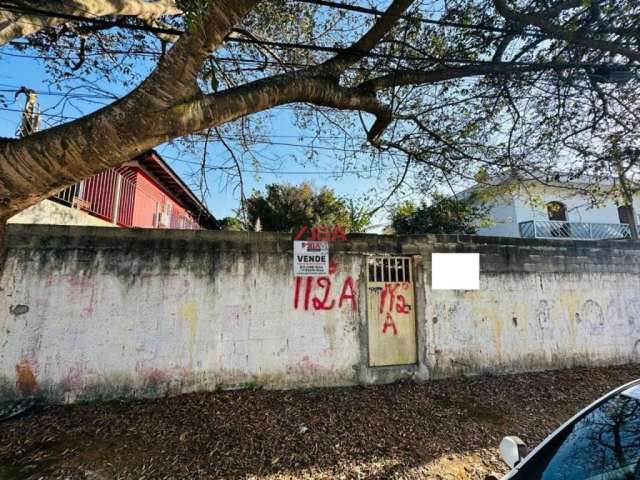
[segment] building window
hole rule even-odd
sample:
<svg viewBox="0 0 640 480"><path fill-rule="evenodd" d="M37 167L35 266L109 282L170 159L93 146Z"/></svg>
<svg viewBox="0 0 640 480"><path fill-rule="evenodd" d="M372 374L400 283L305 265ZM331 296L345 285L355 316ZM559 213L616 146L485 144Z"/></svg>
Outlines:
<svg viewBox="0 0 640 480"><path fill-rule="evenodd" d="M159 204L156 200L155 205L155 210L153 214L153 217L152 224L154 228L159 228L159 222L160 224L159 216L159 212L160 212L159 208Z"/></svg>
<svg viewBox="0 0 640 480"><path fill-rule="evenodd" d="M547 204L547 211L549 220L554 221L567 221L567 212L566 205L560 202L552 201Z"/></svg>
<svg viewBox="0 0 640 480"><path fill-rule="evenodd" d="M620 223L625 224L629 224L631 223L632 213L630 206L619 206L618 209L618 214Z"/></svg>

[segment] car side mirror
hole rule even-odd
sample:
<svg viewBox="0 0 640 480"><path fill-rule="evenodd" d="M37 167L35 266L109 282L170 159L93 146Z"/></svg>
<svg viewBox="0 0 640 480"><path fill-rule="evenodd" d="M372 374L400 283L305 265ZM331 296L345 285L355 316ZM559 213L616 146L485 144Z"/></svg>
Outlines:
<svg viewBox="0 0 640 480"><path fill-rule="evenodd" d="M517 436L505 436L501 442L499 447L501 455L506 464L511 468L515 467L527 454L526 444Z"/></svg>

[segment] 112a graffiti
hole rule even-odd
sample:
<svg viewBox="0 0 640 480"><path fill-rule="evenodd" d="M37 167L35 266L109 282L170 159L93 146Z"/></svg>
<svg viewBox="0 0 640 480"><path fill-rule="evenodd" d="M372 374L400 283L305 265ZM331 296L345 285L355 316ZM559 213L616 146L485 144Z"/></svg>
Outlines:
<svg viewBox="0 0 640 480"><path fill-rule="evenodd" d="M319 277L296 277L294 288L294 309L298 309L322 311L331 310L345 306L350 306L353 311L357 311L356 283L351 276L346 276L341 283L334 283L331 276L321 276ZM329 270L329 275L334 275L337 270L337 265L334 261L330 261Z"/></svg>
<svg viewBox="0 0 640 480"><path fill-rule="evenodd" d="M410 289L410 284L406 282L401 283L385 283L384 287L380 293L379 313L385 314L385 319L382 328L382 334L386 334L389 330L394 336L398 336L398 329L396 321L394 319L394 314L407 315L410 313L411 307L407 302L405 295L402 292Z"/></svg>

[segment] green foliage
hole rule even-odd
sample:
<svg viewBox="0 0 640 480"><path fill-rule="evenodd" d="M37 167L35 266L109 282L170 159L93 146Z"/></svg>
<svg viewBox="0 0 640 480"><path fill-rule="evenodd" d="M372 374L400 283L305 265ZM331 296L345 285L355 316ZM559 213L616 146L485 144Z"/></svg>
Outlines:
<svg viewBox="0 0 640 480"><path fill-rule="evenodd" d="M367 227L369 227L371 223L371 216L367 210L364 206L358 206L351 198L348 203L349 219L349 232L354 233L361 233L366 231Z"/></svg>
<svg viewBox="0 0 640 480"><path fill-rule="evenodd" d="M418 206L411 202L406 202L395 209L392 215L392 228L396 234L423 234L427 233L442 234L451 234L455 233L472 234L476 232L478 228L487 222L487 212L488 208L483 205L476 205L472 199L457 199L453 197L446 197L439 195L434 195L432 203L428 205L424 202Z"/></svg>
<svg viewBox="0 0 640 480"><path fill-rule="evenodd" d="M266 196L256 190L247 200L246 205L249 224L254 225L259 217L263 231L269 231L292 232L304 225L309 226L315 225L340 226L348 232L363 231L369 224L370 220L363 209L356 207L352 201L348 201L337 196L333 190L325 187L318 190L309 182L305 182L299 185L292 185L287 183L277 184L270 184L266 186Z"/></svg>
<svg viewBox="0 0 640 480"><path fill-rule="evenodd" d="M257 379L254 378L244 384L246 389L255 391L256 390L262 390L263 386L259 383L258 383Z"/></svg>
<svg viewBox="0 0 640 480"><path fill-rule="evenodd" d="M185 22L190 30L197 30L202 28L204 20L208 10L212 4L213 0L178 0L176 3L184 13Z"/></svg>
<svg viewBox="0 0 640 480"><path fill-rule="evenodd" d="M235 217L226 217L218 221L218 223L223 231L244 231L245 229L243 224L241 220Z"/></svg>

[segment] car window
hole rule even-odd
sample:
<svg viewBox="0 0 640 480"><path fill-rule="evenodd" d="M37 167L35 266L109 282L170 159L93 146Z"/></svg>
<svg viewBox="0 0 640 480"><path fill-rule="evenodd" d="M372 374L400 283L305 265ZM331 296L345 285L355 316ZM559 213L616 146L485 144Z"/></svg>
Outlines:
<svg viewBox="0 0 640 480"><path fill-rule="evenodd" d="M522 466L515 478L522 480L622 480L640 479L640 401L624 395L618 395L606 401L557 435L534 456Z"/></svg>

